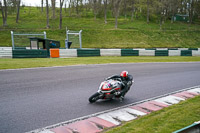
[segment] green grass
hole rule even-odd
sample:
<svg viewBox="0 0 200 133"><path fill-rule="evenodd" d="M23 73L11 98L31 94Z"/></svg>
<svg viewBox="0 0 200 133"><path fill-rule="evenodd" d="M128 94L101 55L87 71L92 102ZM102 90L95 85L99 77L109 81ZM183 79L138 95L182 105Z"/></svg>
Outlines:
<svg viewBox="0 0 200 133"><path fill-rule="evenodd" d="M190 27L187 23L177 22L172 24L168 21L164 23L161 31L158 22L150 22L150 24L146 24L144 20L140 19L136 19L131 23L130 18L126 19L122 16L119 19L118 25L118 29L114 29L115 23L115 19L111 17L108 17L108 24L104 24L104 18L99 18L95 21L91 12L84 12L81 14L86 14L89 16L83 15L82 17L78 17L74 15L71 17L67 16L69 15L63 11L63 28L59 31L59 16L57 10L57 16L55 20L51 19L52 18L50 15L50 29L46 29L46 16L45 12L41 13L39 9L33 7L31 8L26 7L20 9L20 20L18 24L15 23L15 14L9 15L7 20L8 26L4 27L0 26L0 46L11 46L11 38L10 31L27 33L34 32L40 32L47 31L47 38L53 39L57 40L61 42L61 47L64 47L65 33L65 28L67 27L71 30L83 30L82 34L83 48L141 48L164 47L182 47L195 48L200 47L200 24L192 24ZM2 22L2 16L0 16L0 22Z"/></svg>
<svg viewBox="0 0 200 133"><path fill-rule="evenodd" d="M173 105L169 107L156 112L151 113L150 115L144 116L136 120L131 121L126 123L121 126L112 129L106 132L107 133L170 133L177 130L181 129L194 123L195 122L200 120L200 106L199 102L200 100L200 96L197 96L197 97L187 100L176 105Z"/></svg>
<svg viewBox="0 0 200 133"><path fill-rule="evenodd" d="M61 66L75 65L86 64L96 64L115 63L131 63L150 62L187 62L200 61L200 57L131 57L127 56L129 57L88 57L70 58L35 58L29 59L31 58L25 59L1 59L0 57L0 69L8 69L25 68L42 67Z"/></svg>

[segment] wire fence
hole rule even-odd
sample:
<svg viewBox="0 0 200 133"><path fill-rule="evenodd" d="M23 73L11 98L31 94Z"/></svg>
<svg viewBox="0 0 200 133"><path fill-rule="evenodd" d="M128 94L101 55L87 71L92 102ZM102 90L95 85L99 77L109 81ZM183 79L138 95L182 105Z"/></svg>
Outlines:
<svg viewBox="0 0 200 133"><path fill-rule="evenodd" d="M19 33L11 31L12 47L14 49L19 49L17 48L24 49L29 49L30 47L30 38L34 38L32 37L38 38L42 38L46 39L46 32L40 33Z"/></svg>
<svg viewBox="0 0 200 133"><path fill-rule="evenodd" d="M78 31L73 31L67 30L66 33L66 45L67 45L68 45L68 42L72 42L71 48L82 48L82 41L81 36L82 30ZM65 47L68 48L70 48L68 46Z"/></svg>

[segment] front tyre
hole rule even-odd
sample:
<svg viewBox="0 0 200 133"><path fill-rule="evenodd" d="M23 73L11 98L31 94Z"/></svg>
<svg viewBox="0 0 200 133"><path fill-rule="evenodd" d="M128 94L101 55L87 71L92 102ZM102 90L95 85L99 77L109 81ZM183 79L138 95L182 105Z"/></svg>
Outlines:
<svg viewBox="0 0 200 133"><path fill-rule="evenodd" d="M97 91L96 93L92 95L89 99L89 102L92 103L96 102L99 98L99 94L100 95Z"/></svg>

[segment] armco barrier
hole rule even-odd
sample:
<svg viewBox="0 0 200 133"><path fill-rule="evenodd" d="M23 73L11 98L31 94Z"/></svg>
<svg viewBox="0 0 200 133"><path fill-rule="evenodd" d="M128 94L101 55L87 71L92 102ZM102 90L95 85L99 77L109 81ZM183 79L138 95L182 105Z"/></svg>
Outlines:
<svg viewBox="0 0 200 133"><path fill-rule="evenodd" d="M181 50L181 56L192 56L192 51L190 50Z"/></svg>
<svg viewBox="0 0 200 133"><path fill-rule="evenodd" d="M194 122L194 123L188 126L174 132L172 133L200 133L200 121L196 122Z"/></svg>
<svg viewBox="0 0 200 133"><path fill-rule="evenodd" d="M168 56L169 54L168 55L168 50L156 50L155 52L155 56Z"/></svg>
<svg viewBox="0 0 200 133"><path fill-rule="evenodd" d="M60 50L63 51L59 53L61 53L68 52L65 54L70 56L64 56L67 57L80 57L97 56L200 56L200 50L183 50L179 50L171 49L173 50L168 50L162 49L164 50L158 49L160 50L156 50L134 49L76 49L70 49L66 50ZM61 55L60 57L62 57ZM74 56L71 56L72 55Z"/></svg>
<svg viewBox="0 0 200 133"><path fill-rule="evenodd" d="M12 55L13 53L13 58L47 58L48 57L47 50L13 50Z"/></svg>
<svg viewBox="0 0 200 133"><path fill-rule="evenodd" d="M59 51L60 55L60 58L73 57L77 57L77 49L60 49L60 53Z"/></svg>
<svg viewBox="0 0 200 133"><path fill-rule="evenodd" d="M100 49L100 55L103 56L121 56L121 49Z"/></svg>
<svg viewBox="0 0 200 133"><path fill-rule="evenodd" d="M121 56L139 56L139 50L127 49L121 49Z"/></svg>
<svg viewBox="0 0 200 133"><path fill-rule="evenodd" d="M198 51L192 51L192 56L200 56L200 50Z"/></svg>
<svg viewBox="0 0 200 133"><path fill-rule="evenodd" d="M155 56L155 50L139 50L139 56Z"/></svg>
<svg viewBox="0 0 200 133"><path fill-rule="evenodd" d="M179 50L169 50L168 53L169 56L180 56L181 55L181 51Z"/></svg>
<svg viewBox="0 0 200 133"><path fill-rule="evenodd" d="M77 49L77 56L79 57L83 57L96 56L100 56L100 50L98 49Z"/></svg>
<svg viewBox="0 0 200 133"><path fill-rule="evenodd" d="M0 47L0 58L12 58L12 47Z"/></svg>
<svg viewBox="0 0 200 133"><path fill-rule="evenodd" d="M185 48L156 48L158 49L153 48L151 49L59 49L59 56L60 58L75 57L79 57L98 56L200 56L200 48L189 48L191 49ZM20 49L12 50L12 48L10 47L0 47L0 58L42 58L49 57L49 54L44 50L30 50Z"/></svg>
<svg viewBox="0 0 200 133"><path fill-rule="evenodd" d="M187 50L198 50L198 48L190 48Z"/></svg>
<svg viewBox="0 0 200 133"><path fill-rule="evenodd" d="M57 49L50 49L50 57L53 58L59 58L60 56L59 51L61 50Z"/></svg>

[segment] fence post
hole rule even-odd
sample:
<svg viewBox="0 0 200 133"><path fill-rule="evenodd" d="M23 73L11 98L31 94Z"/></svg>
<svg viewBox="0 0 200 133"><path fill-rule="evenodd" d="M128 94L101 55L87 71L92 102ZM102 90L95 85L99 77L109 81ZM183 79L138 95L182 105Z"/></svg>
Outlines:
<svg viewBox="0 0 200 133"><path fill-rule="evenodd" d="M80 30L79 35L80 48L82 48L82 43L81 34L82 30Z"/></svg>
<svg viewBox="0 0 200 133"><path fill-rule="evenodd" d="M13 31L11 31L11 35L12 43L12 49L15 49L14 44L14 35Z"/></svg>
<svg viewBox="0 0 200 133"><path fill-rule="evenodd" d="M44 39L46 39L46 32L44 30Z"/></svg>

